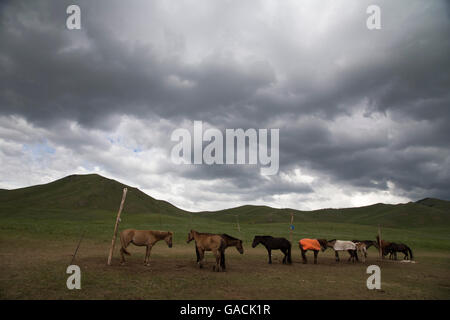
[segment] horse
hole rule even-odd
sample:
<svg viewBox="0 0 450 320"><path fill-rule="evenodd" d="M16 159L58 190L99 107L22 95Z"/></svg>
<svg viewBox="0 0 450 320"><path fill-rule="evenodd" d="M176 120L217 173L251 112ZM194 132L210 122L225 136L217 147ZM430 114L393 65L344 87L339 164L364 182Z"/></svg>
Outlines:
<svg viewBox="0 0 450 320"><path fill-rule="evenodd" d="M284 253L284 257L282 263L285 264L287 263L290 264L292 263L291 256L291 243L287 239L283 238L275 238L271 236L255 236L252 244L252 248L254 248L260 243L265 246L268 252L269 262L267 263L272 264L271 254L271 250L279 249Z"/></svg>
<svg viewBox="0 0 450 320"><path fill-rule="evenodd" d="M371 246L375 246L376 248L376 242L372 240L352 240L352 242L356 243L360 242L358 243L364 243L365 245L366 252L365 250L364 254L364 257L367 258L367 248L368 250Z"/></svg>
<svg viewBox="0 0 450 320"><path fill-rule="evenodd" d="M345 241L333 239L334 240L330 240L327 242L327 246L331 248L335 251L336 262L339 262L340 260L338 253L338 251L347 251L350 255L349 259L347 260L349 261L351 260L352 262L359 261L357 254L356 244L350 241Z"/></svg>
<svg viewBox="0 0 450 320"><path fill-rule="evenodd" d="M354 242L356 246L356 251L360 253L362 258L363 262L366 262L367 254L367 246L365 242ZM356 255L357 257L357 254Z"/></svg>
<svg viewBox="0 0 450 320"><path fill-rule="evenodd" d="M224 265L225 257L224 253L225 249L225 241L220 235L200 233L194 230L190 230L188 236L187 243L192 242L190 241L195 240L196 252L198 252L199 256L197 263L200 268L202 268L202 262L204 258L204 251L212 251L216 258L216 264L213 268L213 270L218 272L222 270L223 271L226 269L223 267Z"/></svg>
<svg viewBox="0 0 450 320"><path fill-rule="evenodd" d="M220 234L221 238L222 237L225 242L225 249L232 246L236 247L237 251L241 254L245 253L244 252L243 246L242 244L242 240L233 237L227 234ZM226 269L225 260L225 256L224 254L221 260L221 266L224 271ZM196 250L197 262L199 262L200 258L200 256L196 245ZM205 234L212 235L214 234L206 233L202 233Z"/></svg>
<svg viewBox="0 0 450 320"><path fill-rule="evenodd" d="M300 247L303 263L303 264L307 264L306 252L311 249L314 253L314 264L317 264L317 258L319 251L320 250L325 251L327 248L327 240L325 239L303 239L299 240L299 249Z"/></svg>
<svg viewBox="0 0 450 320"><path fill-rule="evenodd" d="M413 259L413 254L411 249L406 245L402 243L399 244L395 243L389 243L391 244L385 247L384 246L383 255L391 254L390 255L390 259L395 258L396 261L397 259L397 252L402 252L404 255L403 261L408 259L411 260Z"/></svg>
<svg viewBox="0 0 450 320"><path fill-rule="evenodd" d="M149 267L149 261L151 250L155 243L163 239L167 244L170 249L172 246L172 242L173 232L167 231L141 230L129 229L125 229L120 233L121 247L120 251L121 253L121 264L124 264L126 262L123 254L131 255L126 249L130 243L132 243L137 246L146 246L146 254L144 260L144 265Z"/></svg>
<svg viewBox="0 0 450 320"><path fill-rule="evenodd" d="M380 239L378 235L376 237L376 243L375 241L374 246L379 250L381 245L382 257L383 260L385 256L384 251L385 253L385 248L391 245L391 242L390 242Z"/></svg>

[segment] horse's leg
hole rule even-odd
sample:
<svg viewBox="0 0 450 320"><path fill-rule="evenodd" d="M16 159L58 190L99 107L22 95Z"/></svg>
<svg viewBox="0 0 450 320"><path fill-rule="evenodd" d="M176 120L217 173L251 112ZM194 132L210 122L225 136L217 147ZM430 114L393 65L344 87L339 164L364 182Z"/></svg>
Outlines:
<svg viewBox="0 0 450 320"><path fill-rule="evenodd" d="M216 264L217 265L213 266L213 271L221 272L220 271L221 257L220 250L216 250L212 252L214 253L216 260Z"/></svg>
<svg viewBox="0 0 450 320"><path fill-rule="evenodd" d="M303 262L303 264L307 264L306 252L305 250L301 249L301 253Z"/></svg>
<svg viewBox="0 0 450 320"><path fill-rule="evenodd" d="M146 255L144 260L144 264L145 266L149 266L150 265L149 263L149 259L152 247L152 245L147 245L146 250Z"/></svg>
<svg viewBox="0 0 450 320"><path fill-rule="evenodd" d="M121 256L120 264L122 265L125 264L126 261L125 260L124 255L122 247L120 250Z"/></svg>
<svg viewBox="0 0 450 320"><path fill-rule="evenodd" d="M282 262L284 264L286 264L287 256L287 250L285 249L280 249L284 255Z"/></svg>
<svg viewBox="0 0 450 320"><path fill-rule="evenodd" d="M129 244L129 241L125 240L127 239L122 240L121 238L121 247L120 251L121 255L121 259L120 264L122 265L126 263L124 256L124 249L126 249Z"/></svg>
<svg viewBox="0 0 450 320"><path fill-rule="evenodd" d="M318 254L319 251L317 250L312 251L314 252L314 264L317 264L317 260Z"/></svg>
<svg viewBox="0 0 450 320"><path fill-rule="evenodd" d="M338 251L335 251L335 256L336 262L339 262L340 261L338 253Z"/></svg>
<svg viewBox="0 0 450 320"><path fill-rule="evenodd" d="M269 261L269 262L267 263L272 264L271 255L271 249L267 248Z"/></svg>
<svg viewBox="0 0 450 320"><path fill-rule="evenodd" d="M197 263L200 269L201 267L202 269L202 262L204 258L204 254L205 250L200 248L198 248L199 255L199 259Z"/></svg>

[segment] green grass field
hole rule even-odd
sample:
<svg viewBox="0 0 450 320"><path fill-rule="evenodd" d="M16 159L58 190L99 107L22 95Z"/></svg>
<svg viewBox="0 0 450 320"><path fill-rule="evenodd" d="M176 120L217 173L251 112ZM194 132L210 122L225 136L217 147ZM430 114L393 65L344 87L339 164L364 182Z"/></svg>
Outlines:
<svg viewBox="0 0 450 320"><path fill-rule="evenodd" d="M125 266L120 265L117 245L112 266L107 266L106 262L123 185L99 176L74 176L46 185L17 190L0 192L0 299L450 299L450 243L448 202L435 199L426 199L420 202L401 205L377 205L360 208L306 212L249 206L211 213L191 213L147 196L136 189L130 189L120 226L121 230L127 228L169 230L174 232L174 246L170 250L164 242L158 243L152 251L150 268L142 264L145 249L130 245L129 250L132 254ZM339 264L334 261L334 253L329 250L319 254L319 265L302 264L297 242L301 238L375 239L378 223L382 228L383 239L406 243L413 249L415 264L379 260L376 249L370 248L367 263L348 264L346 252ZM196 267L194 244L186 244L187 234L190 228L206 232L228 233L244 240L245 254L240 256L234 248L227 249L227 271L222 273L212 272L213 255L207 255L207 266L201 270ZM295 212L292 251L293 265L281 265L282 253L274 252L272 265L267 265L267 255L264 247L250 248L253 235L267 234L289 238L289 227L290 212ZM66 289L67 269L80 236L84 231L84 237L74 263L80 266L82 274L82 290ZM367 290L366 285L366 267L374 263L381 267L382 290ZM239 218L240 233L237 228L237 214ZM312 252L307 256L312 262Z"/></svg>

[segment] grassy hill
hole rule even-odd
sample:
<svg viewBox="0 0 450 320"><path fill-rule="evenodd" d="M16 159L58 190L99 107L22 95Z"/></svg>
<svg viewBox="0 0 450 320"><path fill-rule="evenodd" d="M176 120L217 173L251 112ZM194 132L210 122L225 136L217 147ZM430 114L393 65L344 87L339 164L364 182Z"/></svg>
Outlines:
<svg viewBox="0 0 450 320"><path fill-rule="evenodd" d="M213 217L218 220L231 222L239 219L240 222L257 223L288 222L290 218L290 214L294 213L295 222L330 222L349 223L365 225L376 225L380 224L389 227L428 227L433 226L446 227L450 227L450 209L447 208L450 202L437 199L431 199L429 197L426 205L421 202L392 205L390 204L377 204L366 206L353 208L333 209L323 209L311 211L302 211L291 209L277 209L265 206L254 206L248 205L220 211L212 212L202 212L201 215Z"/></svg>
<svg viewBox="0 0 450 320"><path fill-rule="evenodd" d="M212 219L226 223L236 223L237 219L241 223L253 224L284 223L289 223L291 212L295 217L295 223L313 223L317 222L340 223L374 226L380 224L384 227L409 228L426 228L431 227L448 228L450 224L450 202L437 199L427 198L414 202L393 205L381 203L363 207L334 209L324 209L312 211L301 211L293 209L279 209L266 206L259 206L247 205L229 209L212 212L188 212L176 207L165 201L157 200L137 189L96 174L87 175L72 175L50 183L46 184L13 190L0 190L0 214L34 213L54 211L60 214L65 213L69 215L80 213L99 212L116 213L119 206L123 188L127 186L128 192L124 210L128 214L144 214L153 213L161 215L192 216L203 219Z"/></svg>
<svg viewBox="0 0 450 320"><path fill-rule="evenodd" d="M127 197L124 208L124 212L131 213L151 213L174 214L184 213L184 211L165 201L155 199L149 196L138 189L123 184L114 180L106 178L96 174L90 174L86 175L71 175L47 184L39 185L7 191L0 191L0 213L12 210L21 212L26 211L41 211L54 210L71 211L75 212L80 211L102 211L115 212L118 210L124 186L128 188Z"/></svg>

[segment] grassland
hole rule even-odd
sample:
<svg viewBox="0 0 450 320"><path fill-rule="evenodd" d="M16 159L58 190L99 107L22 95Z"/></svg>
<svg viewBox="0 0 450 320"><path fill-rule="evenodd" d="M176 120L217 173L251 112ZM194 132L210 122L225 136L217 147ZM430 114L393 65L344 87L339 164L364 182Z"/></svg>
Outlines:
<svg viewBox="0 0 450 320"><path fill-rule="evenodd" d="M435 199L425 199L420 202L398 205L376 205L368 207L336 210L330 209L308 212L248 206L217 212L190 213L150 197L135 189L130 190L120 228L174 230L174 247L170 249L163 243L159 243L153 248L150 268L142 265L144 249L131 246L127 265L120 267L117 247L112 266L105 266L111 240L116 212L123 184L93 175L71 177L46 185L17 190L0 192L0 299L450 299L450 243L448 202ZM331 251L319 254L319 265L301 264L300 253L295 243L300 238L308 237L373 239L376 234L378 222L382 225L383 238L408 244L413 248L416 264L379 261L376 250L371 247L367 263L350 264L345 261L337 264ZM244 239L245 254L240 256L234 248L227 249L228 272L212 273L212 256L207 256L207 267L200 269L196 268L193 244L186 244L187 231L191 228L211 232L225 232ZM266 250L260 247L250 248L253 235L260 234L289 237L288 225L290 212L295 212L293 266L281 265L281 254L274 251L274 265L268 265ZM66 269L83 231L84 237L74 263L80 266L82 273L82 289L70 291L66 287ZM380 265L382 273L382 291L371 291L366 288L366 267L370 264ZM236 214L239 218L241 232L237 231Z"/></svg>

